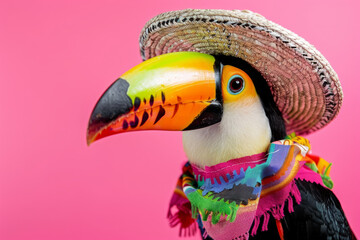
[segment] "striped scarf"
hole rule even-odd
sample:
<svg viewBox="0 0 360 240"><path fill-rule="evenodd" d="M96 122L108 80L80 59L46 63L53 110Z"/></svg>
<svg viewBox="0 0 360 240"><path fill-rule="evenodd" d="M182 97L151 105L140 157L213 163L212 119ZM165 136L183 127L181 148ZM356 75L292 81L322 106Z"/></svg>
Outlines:
<svg viewBox="0 0 360 240"><path fill-rule="evenodd" d="M287 139L271 143L268 152L231 160L214 166L202 168L186 163L183 169L183 173L179 180L174 194L171 201L168 216L172 228L180 223L180 235L193 235L197 228L195 219L199 219L199 224L205 228L204 235L208 235L217 240L240 239L248 239L249 234L255 235L259 226L261 217L263 217L262 231L266 230L271 213L279 221L284 215L283 211L286 200L288 204L289 212L293 211L293 199L300 204L301 196L293 181L305 164L313 170L322 173L326 167L323 177L327 182L331 182L328 176L330 165L322 159L307 154L310 148L309 140L291 134ZM177 213L173 215L171 210L173 206L177 206ZM322 169L317 168L321 162ZM313 174L309 177L314 178Z"/></svg>

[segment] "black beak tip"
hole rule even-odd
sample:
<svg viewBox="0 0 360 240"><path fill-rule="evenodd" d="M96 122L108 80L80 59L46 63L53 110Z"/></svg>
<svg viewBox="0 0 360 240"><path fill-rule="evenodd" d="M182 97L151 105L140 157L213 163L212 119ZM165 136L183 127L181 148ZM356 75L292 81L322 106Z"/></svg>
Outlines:
<svg viewBox="0 0 360 240"><path fill-rule="evenodd" d="M87 139L88 145L92 142L92 138L102 129L110 123L117 119L119 117L125 114L130 112L133 107L132 99L127 95L127 91L129 87L129 83L125 80L121 78L119 78L106 90L98 101L93 110L90 117L87 130Z"/></svg>

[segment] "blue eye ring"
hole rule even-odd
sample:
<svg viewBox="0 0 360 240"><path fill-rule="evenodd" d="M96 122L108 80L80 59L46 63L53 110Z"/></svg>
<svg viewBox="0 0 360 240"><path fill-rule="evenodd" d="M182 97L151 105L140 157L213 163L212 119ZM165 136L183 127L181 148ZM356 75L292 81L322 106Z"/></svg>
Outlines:
<svg viewBox="0 0 360 240"><path fill-rule="evenodd" d="M243 91L243 90L245 86L245 82L243 78L239 75L234 75L229 79L227 89L230 94L235 95L236 95Z"/></svg>

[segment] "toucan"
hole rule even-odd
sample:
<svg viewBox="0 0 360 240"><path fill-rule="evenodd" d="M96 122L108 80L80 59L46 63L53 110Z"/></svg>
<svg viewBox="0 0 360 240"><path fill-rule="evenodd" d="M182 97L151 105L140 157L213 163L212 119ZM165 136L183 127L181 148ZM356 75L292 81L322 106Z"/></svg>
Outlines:
<svg viewBox="0 0 360 240"><path fill-rule="evenodd" d="M285 138L287 134L284 120L274 100L268 84L261 74L247 62L239 58L220 55L212 55L196 52L177 52L157 56L143 62L128 71L119 78L109 87L98 101L90 117L87 132L87 143L90 144L104 137L119 133L142 130L169 130L182 131L183 146L190 163L200 166L212 166L226 161L267 151L271 142ZM274 219L270 218L267 232L259 230L250 239L355 239L344 213L338 200L330 190L320 185L306 181L294 180L301 194L301 203L294 206L294 212L290 213L285 210L285 217L281 221L283 233L279 235L279 230ZM203 239L212 239L211 236L203 236Z"/></svg>

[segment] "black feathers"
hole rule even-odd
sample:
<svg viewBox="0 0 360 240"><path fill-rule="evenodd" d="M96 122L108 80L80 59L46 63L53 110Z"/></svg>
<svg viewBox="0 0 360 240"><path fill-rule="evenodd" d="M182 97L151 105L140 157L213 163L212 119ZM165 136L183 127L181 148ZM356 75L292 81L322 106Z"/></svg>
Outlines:
<svg viewBox="0 0 360 240"><path fill-rule="evenodd" d="M295 180L301 194L301 204L294 206L294 213L286 214L284 219L282 221L285 239L304 240L316 239L321 240L333 239L335 240L356 239L351 230L343 211L339 201L331 190L325 188L318 184L312 183L305 181Z"/></svg>

